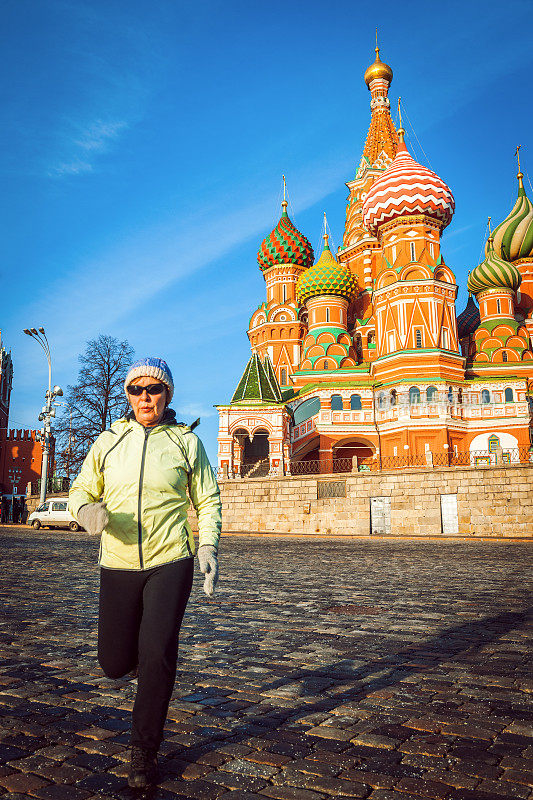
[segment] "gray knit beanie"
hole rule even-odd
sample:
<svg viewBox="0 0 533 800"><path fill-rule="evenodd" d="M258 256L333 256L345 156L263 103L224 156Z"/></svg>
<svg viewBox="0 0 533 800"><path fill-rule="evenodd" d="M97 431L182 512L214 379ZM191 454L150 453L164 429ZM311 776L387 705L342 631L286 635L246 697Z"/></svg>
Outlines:
<svg viewBox="0 0 533 800"><path fill-rule="evenodd" d="M127 386L135 379L141 377L151 377L160 381L166 385L168 390L168 403L172 400L174 389L173 377L170 369L168 365L163 359L155 358L145 358L136 361L131 366L128 371L124 385L124 388L127 396Z"/></svg>

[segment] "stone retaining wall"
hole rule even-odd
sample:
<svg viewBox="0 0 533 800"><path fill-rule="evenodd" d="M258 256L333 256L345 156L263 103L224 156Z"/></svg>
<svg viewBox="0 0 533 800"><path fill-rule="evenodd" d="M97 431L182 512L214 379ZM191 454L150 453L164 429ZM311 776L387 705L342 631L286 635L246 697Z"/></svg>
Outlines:
<svg viewBox="0 0 533 800"><path fill-rule="evenodd" d="M520 537L533 536L533 468L520 466L501 467L422 469L376 473L339 474L327 476L316 476L226 480L220 482L223 505L223 531L286 533L312 535L319 534L371 536L370 506L372 497L391 497L390 535L442 535L441 494L457 495L458 534L499 537ZM346 481L346 497L318 499L317 483L323 481ZM197 529L196 518L191 516L191 524Z"/></svg>

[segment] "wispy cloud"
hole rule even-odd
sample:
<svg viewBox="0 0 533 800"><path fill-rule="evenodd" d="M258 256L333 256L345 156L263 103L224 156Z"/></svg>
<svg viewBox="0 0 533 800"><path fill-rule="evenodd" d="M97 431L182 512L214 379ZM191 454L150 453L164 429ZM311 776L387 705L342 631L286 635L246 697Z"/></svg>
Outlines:
<svg viewBox="0 0 533 800"><path fill-rule="evenodd" d="M100 153L105 151L108 148L109 144L118 138L129 126L125 120L112 121L106 121L99 119L93 122L80 132L80 137L73 142L83 150Z"/></svg>
<svg viewBox="0 0 533 800"><path fill-rule="evenodd" d="M58 178L85 174L93 172L95 159L110 149L130 126L129 122L125 120L111 120L95 119L84 124L80 122L70 122L65 125L66 130L61 134L61 148L64 157L56 163L50 164L47 170L48 176Z"/></svg>
<svg viewBox="0 0 533 800"><path fill-rule="evenodd" d="M180 402L179 399L174 401L174 404L177 410L177 416L182 415L188 418L205 418L212 417L218 414L215 408L213 407L206 406L196 402Z"/></svg>
<svg viewBox="0 0 533 800"><path fill-rule="evenodd" d="M60 163L50 166L47 171L47 176L60 178L66 176L82 175L83 174L93 172L93 167L92 163L78 159Z"/></svg>

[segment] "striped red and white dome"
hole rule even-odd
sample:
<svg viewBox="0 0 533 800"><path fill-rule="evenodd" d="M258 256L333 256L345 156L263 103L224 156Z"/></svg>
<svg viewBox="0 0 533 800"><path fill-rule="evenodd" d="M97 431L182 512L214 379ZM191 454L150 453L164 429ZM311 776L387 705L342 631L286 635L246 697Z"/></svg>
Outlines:
<svg viewBox="0 0 533 800"><path fill-rule="evenodd" d="M380 226L398 217L406 215L424 214L438 220L445 228L450 222L454 213L455 203L451 189L432 171L416 162L408 152L404 142L400 142L397 153L392 163L384 173L374 182L365 199L362 207L363 223L366 228L375 235Z"/></svg>

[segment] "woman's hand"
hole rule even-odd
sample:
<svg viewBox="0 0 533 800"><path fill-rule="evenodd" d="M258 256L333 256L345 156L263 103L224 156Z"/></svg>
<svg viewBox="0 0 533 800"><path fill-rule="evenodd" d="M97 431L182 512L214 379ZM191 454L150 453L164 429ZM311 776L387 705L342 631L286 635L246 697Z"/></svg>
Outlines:
<svg viewBox="0 0 533 800"><path fill-rule="evenodd" d="M81 526L89 533L93 535L99 535L107 525L109 521L109 515L105 503L90 503L80 507L77 514L77 519Z"/></svg>
<svg viewBox="0 0 533 800"><path fill-rule="evenodd" d="M204 591L207 596L212 596L218 580L218 564L217 551L215 547L211 545L203 545L199 547L197 555L201 572L205 574L205 578L203 587Z"/></svg>

